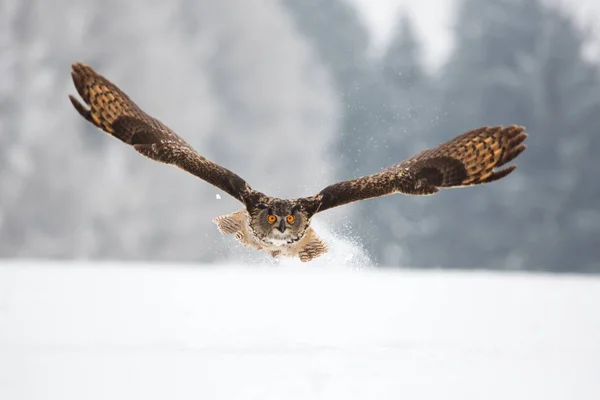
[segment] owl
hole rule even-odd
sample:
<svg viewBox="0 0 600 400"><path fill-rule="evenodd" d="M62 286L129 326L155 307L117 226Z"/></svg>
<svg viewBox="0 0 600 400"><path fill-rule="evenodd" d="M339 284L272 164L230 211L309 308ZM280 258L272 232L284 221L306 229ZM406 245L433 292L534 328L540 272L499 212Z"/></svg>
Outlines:
<svg viewBox="0 0 600 400"><path fill-rule="evenodd" d="M198 177L230 195L242 203L243 209L230 214L217 217L213 220L222 234L232 235L244 245L267 253L274 257L296 257L305 263L328 252L326 244L311 227L311 218L318 213L353 202L399 193L410 195L433 195L443 188L453 188L485 184L505 177L515 170L516 165L506 165L527 148L523 141L528 137L523 126L505 126L481 127L462 134L449 141L375 173L329 185L315 195L293 199L282 199L268 196L254 189L237 174L205 158L166 125L142 111L128 96L114 84L83 63L74 63L72 67L72 78L77 91L87 107L70 94L70 101L81 116L98 128L132 147L139 153L158 162L173 165Z"/></svg>

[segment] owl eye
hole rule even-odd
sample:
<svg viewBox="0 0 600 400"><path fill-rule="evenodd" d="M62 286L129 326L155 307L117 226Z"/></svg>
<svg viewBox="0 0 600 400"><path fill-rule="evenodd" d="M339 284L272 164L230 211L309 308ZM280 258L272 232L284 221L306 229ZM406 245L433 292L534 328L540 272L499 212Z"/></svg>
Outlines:
<svg viewBox="0 0 600 400"><path fill-rule="evenodd" d="M289 215L288 217L287 215L287 221L290 225L291 224L295 221L295 217L293 215Z"/></svg>
<svg viewBox="0 0 600 400"><path fill-rule="evenodd" d="M269 216L268 214L267 221L272 224L276 222L277 219L275 215L271 214Z"/></svg>

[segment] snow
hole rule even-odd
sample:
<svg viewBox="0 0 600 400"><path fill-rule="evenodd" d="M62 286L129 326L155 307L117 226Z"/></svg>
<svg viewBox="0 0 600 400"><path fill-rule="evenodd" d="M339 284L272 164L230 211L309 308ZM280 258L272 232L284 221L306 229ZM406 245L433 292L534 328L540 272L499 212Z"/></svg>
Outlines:
<svg viewBox="0 0 600 400"><path fill-rule="evenodd" d="M212 265L171 265L73 262L0 262L0 399L289 399L572 399L600 399L600 278L578 276L480 272L397 271L289 264L260 266Z"/></svg>

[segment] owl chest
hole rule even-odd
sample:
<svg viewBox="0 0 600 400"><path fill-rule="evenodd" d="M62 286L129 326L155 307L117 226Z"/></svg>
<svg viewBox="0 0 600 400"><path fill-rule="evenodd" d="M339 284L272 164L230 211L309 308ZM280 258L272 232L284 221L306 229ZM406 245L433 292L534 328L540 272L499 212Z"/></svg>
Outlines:
<svg viewBox="0 0 600 400"><path fill-rule="evenodd" d="M280 237L274 236L270 236L260 237L254 233L249 226L247 232L250 233L252 242L263 249L269 252L281 253L288 254L295 254L297 246L301 241L302 237L298 238L291 237L287 237L282 235Z"/></svg>
<svg viewBox="0 0 600 400"><path fill-rule="evenodd" d="M268 239L260 241L260 245L264 251L269 253L274 256L284 255L289 256L295 256L298 254L302 240L290 241L291 240L277 239L270 238Z"/></svg>
<svg viewBox="0 0 600 400"><path fill-rule="evenodd" d="M262 240L265 244L270 245L281 247L281 246L286 247L291 246L297 242L298 242L300 238L284 237L286 236L281 235L281 237L278 237L268 236L262 239Z"/></svg>

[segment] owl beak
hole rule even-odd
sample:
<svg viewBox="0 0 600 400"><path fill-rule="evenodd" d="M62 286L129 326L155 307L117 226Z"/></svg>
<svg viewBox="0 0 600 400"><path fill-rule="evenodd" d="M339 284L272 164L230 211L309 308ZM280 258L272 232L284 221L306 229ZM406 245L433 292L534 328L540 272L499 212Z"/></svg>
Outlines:
<svg viewBox="0 0 600 400"><path fill-rule="evenodd" d="M277 228L281 233L285 233L284 232L286 228L285 224L285 220L283 219L282 219L278 227Z"/></svg>

